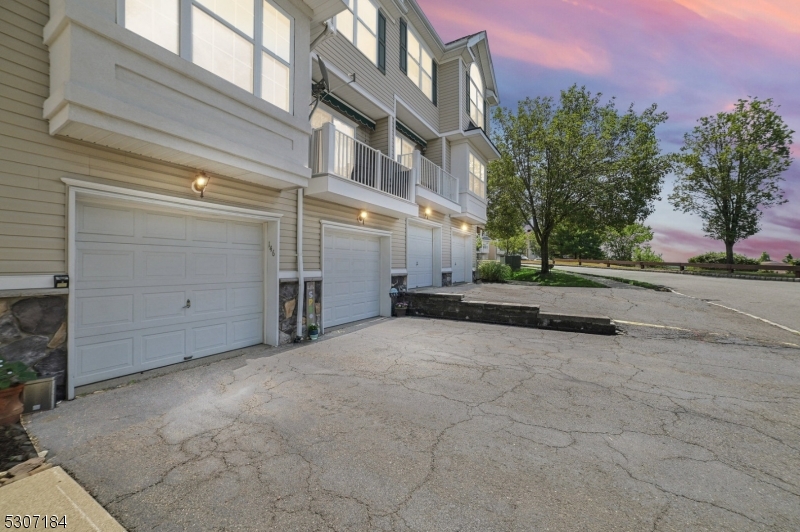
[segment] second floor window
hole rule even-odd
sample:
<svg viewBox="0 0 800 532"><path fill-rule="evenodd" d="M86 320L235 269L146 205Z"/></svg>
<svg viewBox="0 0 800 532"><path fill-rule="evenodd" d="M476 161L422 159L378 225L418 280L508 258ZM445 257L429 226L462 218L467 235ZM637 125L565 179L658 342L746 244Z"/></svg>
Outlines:
<svg viewBox="0 0 800 532"><path fill-rule="evenodd" d="M471 153L469 155L469 190L481 198L485 198L486 190L486 168L483 162Z"/></svg>
<svg viewBox="0 0 800 532"><path fill-rule="evenodd" d="M470 70L469 81L469 110L470 118L475 125L481 128L485 128L485 114L484 88L481 73L476 63L472 63Z"/></svg>
<svg viewBox="0 0 800 532"><path fill-rule="evenodd" d="M224 79L288 112L292 109L292 55L293 21L287 14L267 0L125 0L124 13L124 27L185 58ZM192 9L188 24L181 24L179 13L181 8ZM186 43L185 47L178 43Z"/></svg>
<svg viewBox="0 0 800 532"><path fill-rule="evenodd" d="M429 99L433 100L433 61L431 56L424 47L414 33L409 29L407 36L407 75L422 91Z"/></svg>
<svg viewBox="0 0 800 532"><path fill-rule="evenodd" d="M351 8L338 14L335 20L336 30L349 40L374 63L378 64L378 10L371 0L352 0Z"/></svg>

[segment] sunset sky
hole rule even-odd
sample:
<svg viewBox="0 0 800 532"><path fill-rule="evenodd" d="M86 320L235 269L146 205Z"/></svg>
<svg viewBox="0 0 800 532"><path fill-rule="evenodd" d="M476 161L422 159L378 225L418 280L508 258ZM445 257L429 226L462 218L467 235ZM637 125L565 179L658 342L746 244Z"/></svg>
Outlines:
<svg viewBox="0 0 800 532"><path fill-rule="evenodd" d="M684 133L691 130L697 119L729 108L737 99L751 96L774 99L789 127L800 132L800 0L493 0L417 0L445 42L482 30L487 30L503 106L515 108L517 101L527 96L558 96L558 91L578 82L590 90L617 97L618 105L623 109L633 102L639 111L654 102L671 116L669 122L659 130L665 151L678 151ZM800 160L785 175L784 189L789 203L765 212L762 232L734 246L736 252L756 256L767 250L774 259L780 260L789 252L800 258ZM672 176L666 182L655 214L646 221L656 231L653 246L667 260L678 261L708 250L724 251L724 244L704 237L699 218L675 212L666 200L674 185ZM800 154L800 133L795 134L794 158Z"/></svg>

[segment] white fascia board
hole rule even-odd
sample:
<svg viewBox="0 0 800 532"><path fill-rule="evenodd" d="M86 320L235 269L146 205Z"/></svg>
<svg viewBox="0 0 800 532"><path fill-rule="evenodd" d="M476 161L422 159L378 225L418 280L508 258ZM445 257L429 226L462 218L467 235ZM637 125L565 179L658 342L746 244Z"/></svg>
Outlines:
<svg viewBox="0 0 800 532"><path fill-rule="evenodd" d="M54 290L54 274L48 275L0 275L0 291L9 290L49 289Z"/></svg>

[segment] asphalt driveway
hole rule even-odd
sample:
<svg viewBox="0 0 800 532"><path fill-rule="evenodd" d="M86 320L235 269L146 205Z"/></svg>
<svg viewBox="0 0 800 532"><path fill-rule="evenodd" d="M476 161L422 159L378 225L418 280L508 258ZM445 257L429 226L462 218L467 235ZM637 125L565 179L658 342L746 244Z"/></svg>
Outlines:
<svg viewBox="0 0 800 532"><path fill-rule="evenodd" d="M800 530L800 350L772 337L768 324L759 324L747 337L697 330L625 327L621 336L605 337L422 319L377 320L374 325L279 354L227 360L78 399L32 417L31 430L45 448L129 530L476 530ZM727 316L706 317L709 329L722 329ZM635 290L624 297L649 299L654 292ZM641 304L639 318L646 321L649 304Z"/></svg>

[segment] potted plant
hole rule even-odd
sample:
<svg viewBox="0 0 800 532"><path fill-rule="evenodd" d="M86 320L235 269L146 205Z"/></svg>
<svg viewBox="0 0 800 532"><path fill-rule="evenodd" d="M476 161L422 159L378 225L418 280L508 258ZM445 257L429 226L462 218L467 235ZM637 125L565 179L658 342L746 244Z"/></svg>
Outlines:
<svg viewBox="0 0 800 532"><path fill-rule="evenodd" d="M0 426L16 423L19 419L21 413L23 412L24 406L20 398L24 387L24 383L37 378L37 373L21 362L13 362L7 363L0 359Z"/></svg>
<svg viewBox="0 0 800 532"><path fill-rule="evenodd" d="M319 328L316 324L312 324L308 326L308 330L309 338L313 341L318 339L319 332Z"/></svg>
<svg viewBox="0 0 800 532"><path fill-rule="evenodd" d="M408 307L408 303L406 302L397 302L395 305L395 312L397 317L405 317Z"/></svg>

